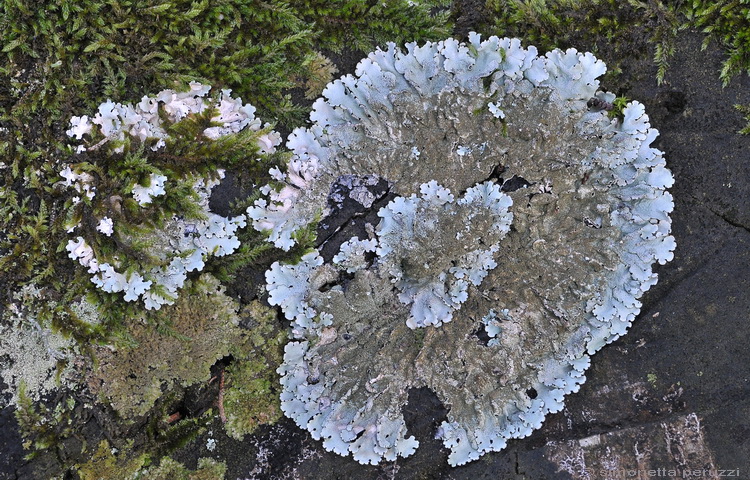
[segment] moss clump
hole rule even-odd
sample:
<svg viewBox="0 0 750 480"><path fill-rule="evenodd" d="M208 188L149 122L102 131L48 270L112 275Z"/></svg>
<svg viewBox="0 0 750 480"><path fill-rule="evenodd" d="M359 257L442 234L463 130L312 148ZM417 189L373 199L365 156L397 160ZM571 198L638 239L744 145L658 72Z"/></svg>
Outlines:
<svg viewBox="0 0 750 480"><path fill-rule="evenodd" d="M725 85L729 83L732 77L743 72L750 74L750 0L722 0L716 1L694 0L689 15L693 24L703 30L707 34L702 47L706 48L710 40L717 40L726 50L728 57L724 62L719 76Z"/></svg>
<svg viewBox="0 0 750 480"><path fill-rule="evenodd" d="M74 467L81 480L107 480L122 479L145 480L221 480L225 478L226 465L211 458L199 458L197 470L193 471L169 457L163 458L157 467L145 468L149 461L148 456L144 454L132 458L118 452L112 448L107 440L102 440L89 460Z"/></svg>
<svg viewBox="0 0 750 480"><path fill-rule="evenodd" d="M254 431L258 425L275 422L281 415L278 398L280 390L276 369L282 360L286 333L279 328L274 311L255 302L238 313L238 304L224 293L224 289L214 277L205 274L185 287L189 290L172 306L166 306L156 313L143 318L151 324L139 323L130 327L129 332L136 345L112 350L104 346L97 350L98 365L92 367L88 379L91 390L98 394L126 420L149 413L156 400L175 387L209 382L210 370L217 360L230 356L235 360L226 368L223 401L227 419L226 428L231 437L239 438Z"/></svg>
<svg viewBox="0 0 750 480"><path fill-rule="evenodd" d="M355 2L348 0L243 1L233 0L218 2L183 0L164 0L156 2L141 0L97 0L83 3L66 0L49 1L9 1L0 6L3 53L10 61L8 69L17 66L34 68L34 76L43 80L32 87L23 104L30 109L39 104L55 108L73 91L88 90L89 96L118 98L150 90L155 86L170 87L173 81L197 80L212 83L221 80L221 86L233 89L244 97L258 99L265 110L287 119L300 111L283 93L295 85L288 79L291 73L306 74L302 63L317 54L318 48L339 49L346 45L365 50L380 42L440 37L450 32L446 14L431 15L430 10L448 3L438 0L415 3L404 0L385 2Z"/></svg>
<svg viewBox="0 0 750 480"><path fill-rule="evenodd" d="M200 458L198 461L198 469L194 471L189 470L182 464L168 457L162 459L158 467L153 468L146 470L135 476L135 479L150 480L221 480L225 478L227 468L225 462L219 462L210 458Z"/></svg>
<svg viewBox="0 0 750 480"><path fill-rule="evenodd" d="M0 292L1 302L18 285L34 281L54 286L69 302L88 282L84 275L76 275L60 246L66 239L66 196L52 186L59 180L57 163L72 161L65 130L71 117L92 110L106 98L135 102L145 93L186 86L192 80L230 89L259 108L259 117L279 121L288 129L302 122L306 108L291 101L291 91L301 86L318 89L327 75L321 52L349 45L369 50L376 42L439 39L450 31L444 0L371 2L307 0L286 1L230 0L217 2L184 0L93 0L79 3L71 0L33 1L12 0L0 3L0 216L5 222L0 237L0 284L12 286ZM147 175L143 154L137 151L112 159L107 165L118 171L130 169L126 176ZM225 159L224 152L204 151L200 158ZM77 157L73 162L86 162L113 171L93 159ZM184 198L175 194L175 203ZM113 178L115 185L125 181Z"/></svg>
<svg viewBox="0 0 750 480"><path fill-rule="evenodd" d="M720 78L726 86L733 77L744 72L750 74L750 0L701 0L666 2L659 0L631 0L624 2L607 0L487 0L488 15L483 31L519 37L543 49L574 47L594 52L617 70L617 62L646 50L652 50L657 69L657 82L662 83L675 48L677 31L689 27L701 29L706 35L703 45L704 50L713 39L725 48L727 56L720 72Z"/></svg>
<svg viewBox="0 0 750 480"><path fill-rule="evenodd" d="M143 466L147 461L147 455L141 455L134 457L128 457L126 453L119 455L115 454L116 450L112 448L107 440L102 440L88 461L74 467L78 474L81 480L108 480L117 478L124 479L132 478Z"/></svg>
<svg viewBox="0 0 750 480"><path fill-rule="evenodd" d="M324 47L339 52L345 47L353 50L368 51L375 45L381 45L387 42L403 43L417 40L437 39L450 34L450 25L447 8L451 2L444 0L413 1L409 0L370 1L336 0L293 0L288 2L292 10L308 22L315 22L318 32L318 37Z"/></svg>
<svg viewBox="0 0 750 480"><path fill-rule="evenodd" d="M25 449L30 451L26 458L30 459L35 457L39 452L49 449L58 449L60 445L60 440L69 436L75 431L72 419L72 413L75 403L71 397L59 398L53 408L41 403L36 403L25 393L25 387L22 383L19 390L19 396L15 416L24 441L23 445Z"/></svg>
<svg viewBox="0 0 750 480"><path fill-rule="evenodd" d="M128 331L136 345L132 347L121 347L115 350L104 347L97 348L98 365L92 368L87 381L92 391L101 395L123 418L127 419L146 414L165 389L169 390L176 384L185 386L209 380L211 367L217 360L242 350L247 334L239 327L238 306L234 300L227 296L217 280L205 273L196 280L187 284L185 294L180 296L174 305L164 307L156 313L143 314L142 322L131 325Z"/></svg>
<svg viewBox="0 0 750 480"><path fill-rule="evenodd" d="M735 107L738 111L744 115L744 117L747 122L746 126L737 132L743 135L750 135L750 105L735 105Z"/></svg>
<svg viewBox="0 0 750 480"><path fill-rule="evenodd" d="M320 96L324 88L332 81L334 76L338 71L337 67L333 64L329 58L319 53L318 54L306 60L303 65L306 69L307 75L295 77L295 82L298 86L305 89L305 98L309 100L313 100Z"/></svg>
<svg viewBox="0 0 750 480"><path fill-rule="evenodd" d="M613 0L488 0L487 9L489 14L483 30L494 34L521 38L543 50L576 48L582 51L591 51L608 64L610 75L619 71L618 62L644 51L652 51L654 60L658 67L657 81L663 81L669 59L673 55L677 31L681 28L683 15L678 4L665 4L660 1L633 0L628 2Z"/></svg>
<svg viewBox="0 0 750 480"><path fill-rule="evenodd" d="M246 435L254 432L259 425L276 422L282 415L279 402L280 386L276 369L283 359L283 347L287 339L286 332L279 329L274 311L262 307L257 302L243 310L242 317L248 321L249 334L243 355L226 369L226 390L223 401L227 420L224 427L229 435L239 440Z"/></svg>
<svg viewBox="0 0 750 480"><path fill-rule="evenodd" d="M612 109L608 113L608 118L617 118L622 120L624 115L623 112L631 100L624 96L616 97L612 102Z"/></svg>

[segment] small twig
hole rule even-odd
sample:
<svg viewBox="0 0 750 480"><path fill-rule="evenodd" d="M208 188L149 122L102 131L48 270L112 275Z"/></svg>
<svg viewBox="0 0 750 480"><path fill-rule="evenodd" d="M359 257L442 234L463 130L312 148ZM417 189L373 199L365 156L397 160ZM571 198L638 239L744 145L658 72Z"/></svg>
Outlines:
<svg viewBox="0 0 750 480"><path fill-rule="evenodd" d="M397 460L398 459L394 460L391 467L391 471L390 480L395 480L396 476L397 473L399 469L397 464Z"/></svg>
<svg viewBox="0 0 750 480"><path fill-rule="evenodd" d="M217 400L220 419L221 419L222 423L226 423L227 421L223 403L224 391L224 380L225 382L224 374L224 370L222 370L220 380L219 387L218 400Z"/></svg>
<svg viewBox="0 0 750 480"><path fill-rule="evenodd" d="M101 140L96 144L86 149L88 151L93 151L97 150L106 143L110 141L110 140L114 138L114 134L110 134L112 135L107 136Z"/></svg>
<svg viewBox="0 0 750 480"><path fill-rule="evenodd" d="M182 417L180 412L176 412L172 414L167 418L167 423L171 424L172 423L181 419L181 417Z"/></svg>

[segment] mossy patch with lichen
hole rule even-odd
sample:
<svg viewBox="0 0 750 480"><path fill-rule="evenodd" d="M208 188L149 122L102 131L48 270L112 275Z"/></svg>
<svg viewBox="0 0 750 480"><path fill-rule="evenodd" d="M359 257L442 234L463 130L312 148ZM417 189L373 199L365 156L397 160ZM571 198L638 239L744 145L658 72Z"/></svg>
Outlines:
<svg viewBox="0 0 750 480"><path fill-rule="evenodd" d="M230 355L250 361L265 361L257 349L264 345L263 335L269 330L264 323L261 331L249 330L240 327L239 305L224 293L224 289L214 277L205 274L187 285L187 294L180 297L174 305L163 307L161 311L143 316L143 322L129 326L129 333L137 344L134 348L121 347L113 350L105 346L97 349L97 364L87 376L90 389L99 394L125 419L145 415L165 390L169 390L176 384L183 386L209 381L211 366L219 360ZM253 314L262 316L261 306ZM262 368L255 368L253 372L262 373ZM247 378L251 383L255 379Z"/></svg>
<svg viewBox="0 0 750 480"><path fill-rule="evenodd" d="M209 458L202 458L198 460L198 468L194 471L189 469L183 464L169 457L162 458L158 466L147 468L149 460L147 455L142 455L131 457L112 448L107 440L102 440L88 461L75 467L75 471L78 473L80 480L111 480L115 479L132 480L219 480L225 479L226 469L225 463Z"/></svg>
<svg viewBox="0 0 750 480"><path fill-rule="evenodd" d="M221 480L225 478L227 468L224 462L220 462L210 458L200 458L198 461L198 468L194 471L188 469L183 464L168 457L162 459L158 467L147 470L136 476L136 480Z"/></svg>
<svg viewBox="0 0 750 480"><path fill-rule="evenodd" d="M618 65L625 59L649 50L657 67L656 79L661 84L667 73L670 59L674 56L678 31L687 28L698 28L706 35L703 45L704 50L710 41L717 41L724 49L727 56L718 75L726 86L734 76L744 73L750 74L750 0L703 0L667 2L659 0L631 0L627 2L612 0L547 0L487 0L484 30L491 33L517 36L546 49L571 47L585 48L606 60L613 75L619 73Z"/></svg>
<svg viewBox="0 0 750 480"><path fill-rule="evenodd" d="M242 313L243 323L248 322L248 337L242 355L226 368L226 392L223 399L226 416L225 428L229 436L239 439L254 432L259 425L276 422L282 415L279 403L280 383L276 368L281 364L283 357L283 347L287 340L287 333L278 327L275 312L256 303L245 308Z"/></svg>
<svg viewBox="0 0 750 480"><path fill-rule="evenodd" d="M76 470L81 480L107 480L117 478L127 479L133 477L144 465L147 461L147 455L141 455L131 459L127 454L115 455L116 449L112 448L107 440L102 440L96 448L91 457L88 461L76 467Z"/></svg>
<svg viewBox="0 0 750 480"><path fill-rule="evenodd" d="M27 457L31 459L40 451L57 448L61 439L73 435L74 429L71 414L75 404L74 399L68 396L57 399L57 404L52 407L42 403L35 402L25 393L25 385L20 385L18 403L15 415L21 433L24 439L23 447L30 452Z"/></svg>
<svg viewBox="0 0 750 480"><path fill-rule="evenodd" d="M674 53L676 34L683 24L684 12L676 5L655 1L585 0L581 1L563 0L538 1L534 0L488 0L484 31L494 34L516 36L537 46L542 50L577 48L592 52L607 62L609 69L608 78L618 75L622 61L650 50L658 68L657 81L662 82L667 70L669 60Z"/></svg>
<svg viewBox="0 0 750 480"><path fill-rule="evenodd" d="M92 219L118 215L123 228L130 227L129 242L95 245L113 254L139 253L135 260L151 263L148 240L137 236L145 224L157 224L174 214L190 216L194 211L190 188L174 189L166 209L135 209L116 200L131 183L147 186L153 168L176 171L212 170L242 149L242 137L200 146L187 137L209 116L171 128L189 139L160 156L137 144L122 154L108 155L103 149L74 157L65 133L70 117L91 111L107 97L127 102L166 87L180 89L193 80L228 89L259 106L263 119L280 121L289 130L301 121L304 108L290 95L307 88L309 96L322 89L334 69L325 56L349 44L366 50L383 41L437 38L446 35L450 28L445 0L377 2L319 1L220 2L116 0L26 2L14 0L0 4L0 219L0 285L0 305L15 305L13 295L26 283L41 290L48 304L21 309L35 313L39 326L77 345L68 352L102 372L127 373L126 377L99 378L103 398L135 398L135 405L120 404L122 413L146 412L155 432L164 425L159 408L148 410L164 386L208 381L208 368L219 355L231 355L235 363L226 371L228 424L233 424L231 398L262 397L275 382L276 349L283 335L268 329L268 344L248 339L253 334L237 326L194 324L187 327L169 315L144 315L139 308L110 293L91 291L90 276L71 265L65 251L67 221L79 217L90 234L101 225ZM60 411L38 402L34 392L47 393L59 386L53 381L41 392L31 381L19 414L29 446L43 448L70 437L69 420L78 417L69 411L88 409L85 388L68 397L74 381L63 378L57 398L67 399ZM103 180L98 189L104 202L74 209L68 202L73 194L60 187L60 164L78 164L90 174ZM257 236L243 235L247 241L232 259L207 268L228 283L235 272L262 254ZM181 349L198 356L187 358L185 371L160 364L152 371L139 354L160 355L165 349L177 359ZM233 163L244 190L265 181L258 171ZM266 401L274 411L266 415L258 404L253 405L253 424L278 416L275 395ZM96 324L81 318L91 313L71 311L85 297L96 312ZM53 379L57 362L42 365L45 381ZM32 327L4 322L18 337ZM112 422L99 406L94 406L104 425ZM238 431L246 432L254 428L236 419ZM103 357L98 365L90 357L94 347ZM87 456L96 450L96 438L86 451ZM175 306L172 315L188 315ZM263 362L251 356L263 351ZM114 352L101 344L118 345ZM231 349L227 341L240 339ZM220 339L211 346L207 338ZM234 409L239 420L242 409Z"/></svg>
<svg viewBox="0 0 750 480"><path fill-rule="evenodd" d="M0 4L0 148L0 218L8 219L0 236L0 284L16 286L30 281L51 284L64 295L63 305L80 293L81 278L73 275L58 247L65 237L65 198L52 185L59 179L54 163L71 158L64 131L70 118L93 108L108 97L130 102L164 87L184 87L191 81L204 81L220 88L230 88L259 107L264 118L279 120L289 129L302 120L303 107L291 101L291 91L311 79L318 89L325 77L326 66L319 63L321 51L353 45L366 49L388 40L437 38L447 34L450 27L444 0L432 0L418 3L402 0L387 3L323 2L318 0L254 2L232 0L218 3L178 0L154 2L97 0L83 3L64 0L49 2L10 1ZM128 159L116 158L107 164L111 168L122 166ZM130 166L142 159L135 154ZM212 158L225 158L220 150Z"/></svg>

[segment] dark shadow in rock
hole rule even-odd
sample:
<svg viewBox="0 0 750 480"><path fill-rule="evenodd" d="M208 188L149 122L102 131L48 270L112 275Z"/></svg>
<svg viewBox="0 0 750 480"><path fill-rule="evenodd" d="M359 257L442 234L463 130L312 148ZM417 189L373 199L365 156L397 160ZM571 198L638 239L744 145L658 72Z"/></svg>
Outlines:
<svg viewBox="0 0 750 480"><path fill-rule="evenodd" d="M522 177L515 175L504 182L501 187L501 191L506 192L512 192L531 185L533 184Z"/></svg>
<svg viewBox="0 0 750 480"><path fill-rule="evenodd" d="M434 444L437 449L442 448L442 441L435 438L441 423L446 420L449 409L445 407L435 393L427 387L413 388L408 391L408 403L402 410L407 429L410 435L414 435L420 443L420 449Z"/></svg>
<svg viewBox="0 0 750 480"><path fill-rule="evenodd" d="M236 212L231 210L231 204L250 196L253 190L252 186L245 186L236 174L229 170L225 171L225 178L211 191L211 195L209 199L209 211L225 217L231 217L244 212Z"/></svg>
<svg viewBox="0 0 750 480"><path fill-rule="evenodd" d="M316 245L326 263L330 263L332 259L339 251L341 244L352 238L357 237L361 240L367 240L370 236L366 225L377 226L381 219L376 213L397 195L390 192L388 182L384 179L371 175L358 176L352 175L343 175L331 187L328 198L329 215L318 224Z"/></svg>
<svg viewBox="0 0 750 480"><path fill-rule="evenodd" d="M468 34L472 31L477 30L477 26L487 19L486 2L483 0L458 0L453 2L452 11L452 15L455 19L454 34L459 37L462 41L468 39Z"/></svg>

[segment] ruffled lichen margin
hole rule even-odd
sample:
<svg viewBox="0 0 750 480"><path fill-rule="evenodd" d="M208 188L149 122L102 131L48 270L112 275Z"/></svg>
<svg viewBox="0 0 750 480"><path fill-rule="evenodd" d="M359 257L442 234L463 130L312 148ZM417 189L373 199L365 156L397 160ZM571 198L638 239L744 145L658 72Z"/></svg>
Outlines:
<svg viewBox="0 0 750 480"><path fill-rule="evenodd" d="M208 257L229 255L240 247L238 231L246 226L245 214L229 218L210 212L209 201L212 190L225 175L223 168L210 169L212 163L232 163L225 158L209 158L198 162L178 146L188 136L195 149L210 152L208 145L234 142L244 134L248 154L262 156L274 153L282 137L254 115L255 107L231 96L231 90L222 90L218 98L209 98L210 86L191 81L188 91L163 90L154 96L145 96L135 105L116 103L110 100L101 104L92 119L86 115L72 117L67 135L82 142L76 146L76 153L95 152L103 147L107 155L128 154L121 162L128 167L139 167L137 183L131 177L103 193L98 192L108 176L119 177L116 173L86 161L65 166L60 172L62 186L79 194L72 198L67 232L73 236L66 245L69 257L88 269L93 284L106 293L123 293L124 300L130 302L141 300L149 311L173 304L189 273L202 270ZM139 157L147 145L152 152L167 150L166 157L176 160L174 165L161 161L158 167ZM182 210L167 213L158 222L161 204L178 203L169 194L182 188ZM125 252L151 260L145 261L121 258ZM85 228L92 220L96 228Z"/></svg>
<svg viewBox="0 0 750 480"><path fill-rule="evenodd" d="M356 73L331 83L314 106L310 127L293 131L286 145L295 152L285 171L272 171L277 182L264 190L271 195L247 211L256 229L268 231L270 240L285 251L294 245L294 233L317 217L331 213L329 194L342 178L373 176L387 180L389 191L403 203L435 185L457 198L486 181L507 197L513 224L478 272L478 282L466 286L466 299L445 278L414 278L406 287L382 248L394 243L393 231L380 224L369 229L370 238L346 241L333 265L312 251L297 265L274 264L266 276L272 300L294 324L282 367L282 410L330 450L368 464L412 454L419 442L408 436L401 411L410 388L429 386L451 411L437 433L450 450L449 464L459 465L505 447L508 439L525 437L541 425L546 414L561 410L564 395L578 390L593 353L625 333L640 310L639 297L657 282L651 264L671 261L675 243L670 233L673 201L666 189L674 183L661 152L649 146L657 136L641 104L631 101L616 120L586 105L592 97L611 102L613 96L597 90L606 65L589 53L555 50L539 57L534 47L522 48L518 39L481 38L472 33L467 44L452 40L374 51L357 66ZM412 305L426 288L451 309L440 321L415 322ZM470 236L476 234L472 220L441 213L435 221ZM419 255L455 262L462 252L427 242ZM429 262L412 270L434 275ZM481 328L492 340L482 340Z"/></svg>

